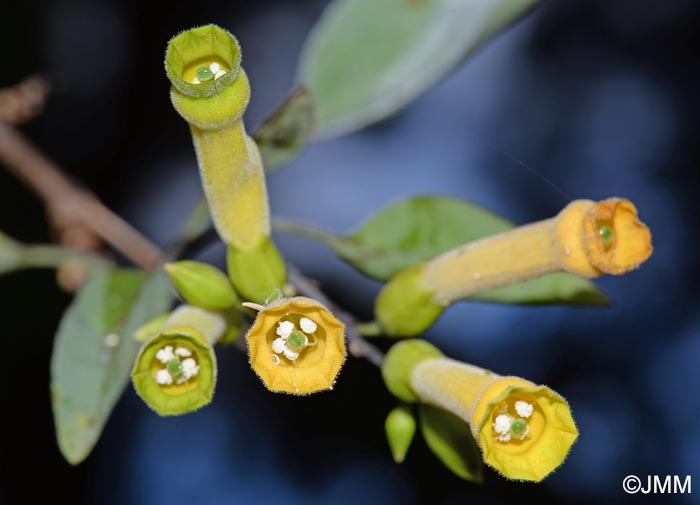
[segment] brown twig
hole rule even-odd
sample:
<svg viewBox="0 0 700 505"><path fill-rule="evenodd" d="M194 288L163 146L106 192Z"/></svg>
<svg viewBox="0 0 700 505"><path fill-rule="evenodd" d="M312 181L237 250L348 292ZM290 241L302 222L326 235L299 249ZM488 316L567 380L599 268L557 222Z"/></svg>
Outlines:
<svg viewBox="0 0 700 505"><path fill-rule="evenodd" d="M92 231L140 267L150 269L156 265L161 253L158 247L109 209L90 192L69 179L62 171L17 130L8 124L0 122L0 161L8 171L17 177L41 198L54 225L60 233L83 226Z"/></svg>
<svg viewBox="0 0 700 505"><path fill-rule="evenodd" d="M8 88L0 89L0 121L15 125L23 124L41 113L50 89L48 81L42 76L36 75L29 77L18 84Z"/></svg>

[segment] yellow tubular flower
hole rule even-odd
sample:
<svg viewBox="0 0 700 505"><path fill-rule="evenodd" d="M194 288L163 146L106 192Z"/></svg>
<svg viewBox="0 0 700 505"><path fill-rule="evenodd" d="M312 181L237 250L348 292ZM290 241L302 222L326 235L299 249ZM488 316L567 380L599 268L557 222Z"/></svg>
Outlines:
<svg viewBox="0 0 700 505"><path fill-rule="evenodd" d="M263 301L278 288L283 287L285 278L284 263L270 239L269 210L263 168L257 145L246 133L242 118L250 97L249 80L240 65L241 51L236 39L225 30L214 25L208 25L184 31L170 41L166 55L166 71L172 83L171 100L176 110L190 125L204 189L216 229L235 259L229 272L234 286L248 299ZM251 275L251 269L259 271L259 275Z"/></svg>
<svg viewBox="0 0 700 505"><path fill-rule="evenodd" d="M344 334L344 325L339 321L321 304L315 300L303 297L295 297L279 300L265 307L256 306L259 312L246 337L251 365L253 369L270 391L302 395L331 389L346 357Z"/></svg>
<svg viewBox="0 0 700 505"><path fill-rule="evenodd" d="M407 340L392 346L382 367L382 372L387 386L394 395L405 401L418 401L436 406L451 412L469 424L472 434L482 451L484 461L506 477L513 479L539 482L563 462L579 434L569 407L563 397L545 386L539 386L527 380L510 376L501 376L484 369L447 358L429 343L419 340Z"/></svg>
<svg viewBox="0 0 700 505"><path fill-rule="evenodd" d="M152 337L144 343L136 359L132 374L132 381L137 392L147 405L162 416L180 415L196 410L208 404L212 400L216 383L217 369L216 359L212 346L223 334L226 328L225 320L220 314L184 304L174 311Z"/></svg>
<svg viewBox="0 0 700 505"><path fill-rule="evenodd" d="M473 434L483 453L484 461L507 478L539 482L561 464L579 435L567 403L560 395L545 386L539 386L529 381L515 377L503 377L473 366L445 358L424 361L415 367L411 379L413 389L421 400L452 412L469 423Z"/></svg>
<svg viewBox="0 0 700 505"><path fill-rule="evenodd" d="M416 335L431 325L447 305L474 294L559 271L564 271L593 279L603 274L621 275L636 268L652 255L651 234L647 226L638 220L636 207L627 199L612 198L602 201L578 200L569 204L554 218L519 227L509 231L469 243L400 273L385 286L378 298L376 308L377 318L387 333L394 335ZM410 314L419 314L411 319Z"/></svg>

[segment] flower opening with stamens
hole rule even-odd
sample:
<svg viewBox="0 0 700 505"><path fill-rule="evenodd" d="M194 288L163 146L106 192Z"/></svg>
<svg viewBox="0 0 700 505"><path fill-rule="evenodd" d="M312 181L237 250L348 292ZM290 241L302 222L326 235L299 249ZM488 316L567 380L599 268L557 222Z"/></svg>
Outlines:
<svg viewBox="0 0 700 505"><path fill-rule="evenodd" d="M611 198L603 201L578 200L570 203L556 217L520 227L466 244L399 273L382 289L376 301L375 312L378 320L386 334L396 336L412 336L423 332L436 320L447 306L469 296L551 273L563 271L590 278L594 278L604 274L621 275L639 267L653 252L650 230L638 219L637 208L627 199Z"/></svg>
<svg viewBox="0 0 700 505"><path fill-rule="evenodd" d="M216 358L211 344L222 336L225 326L222 316L197 308L185 305L178 308L172 313L162 329L143 345L136 359L132 375L132 381L139 396L155 411L162 416L177 415L193 411L210 403L213 396L216 382ZM192 325L185 325L189 321Z"/></svg>
<svg viewBox="0 0 700 505"><path fill-rule="evenodd" d="M562 463L579 435L569 407L563 397L548 388L517 377L501 376L475 366L438 356L439 351L425 341L407 340L395 345L391 348L382 367L383 376L390 391L404 401L420 401L445 409L460 417L469 424L472 434L482 451L484 461L506 477L519 480L541 481Z"/></svg>
<svg viewBox="0 0 700 505"><path fill-rule="evenodd" d="M328 309L313 299L302 297L280 299L265 307L261 307L256 319L246 336L251 366L269 390L300 395L331 389L346 357L344 334L344 325L332 315Z"/></svg>

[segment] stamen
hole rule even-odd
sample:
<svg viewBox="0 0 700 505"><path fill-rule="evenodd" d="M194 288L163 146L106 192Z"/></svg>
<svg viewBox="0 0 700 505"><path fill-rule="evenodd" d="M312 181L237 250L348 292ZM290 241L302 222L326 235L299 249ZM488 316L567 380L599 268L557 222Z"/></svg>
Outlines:
<svg viewBox="0 0 700 505"><path fill-rule="evenodd" d="M182 362L183 377L187 380L197 375L200 367L196 364L195 359L189 358Z"/></svg>
<svg viewBox="0 0 700 505"><path fill-rule="evenodd" d="M499 441L506 442L510 440L511 438L510 432L512 423L511 417L505 414L501 414L495 418L493 425L494 430L497 434L497 438Z"/></svg>
<svg viewBox="0 0 700 505"><path fill-rule="evenodd" d="M209 70L210 68L211 72L215 74L221 70L221 67L218 62L214 62L209 65Z"/></svg>
<svg viewBox="0 0 700 505"><path fill-rule="evenodd" d="M173 380L172 377L169 372L165 369L161 369L156 372L156 382L161 385L168 385L172 384Z"/></svg>
<svg viewBox="0 0 700 505"><path fill-rule="evenodd" d="M172 346L167 346L156 353L156 357L161 363L166 364L175 357Z"/></svg>
<svg viewBox="0 0 700 505"><path fill-rule="evenodd" d="M294 361L298 358L299 354L299 353L294 351L291 349L287 347L286 346L283 352L284 352L285 357L289 359L290 360Z"/></svg>
<svg viewBox="0 0 700 505"><path fill-rule="evenodd" d="M279 354L283 352L285 348L285 342L282 338L278 338L273 341L272 345L272 349L275 353Z"/></svg>
<svg viewBox="0 0 700 505"><path fill-rule="evenodd" d="M300 321L300 326L303 332L310 334L315 332L317 329L317 325L315 322L310 319L303 317Z"/></svg>
<svg viewBox="0 0 700 505"><path fill-rule="evenodd" d="M514 406L517 413L520 417L528 419L532 414L534 408L532 404L524 401L516 401Z"/></svg>
<svg viewBox="0 0 700 505"><path fill-rule="evenodd" d="M187 349L182 347L179 347L175 349L175 355L183 357L187 357L191 356L192 352Z"/></svg>
<svg viewBox="0 0 700 505"><path fill-rule="evenodd" d="M294 324L289 321L281 321L278 326L276 333L278 335L282 338L286 340L289 336L295 329Z"/></svg>

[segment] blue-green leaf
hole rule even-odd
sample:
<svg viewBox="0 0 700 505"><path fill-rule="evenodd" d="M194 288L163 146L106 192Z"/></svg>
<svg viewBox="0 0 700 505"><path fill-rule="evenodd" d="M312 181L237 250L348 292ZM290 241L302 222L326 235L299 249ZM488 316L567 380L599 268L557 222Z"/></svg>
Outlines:
<svg viewBox="0 0 700 505"><path fill-rule="evenodd" d="M299 81L310 90L315 103L319 132L325 136L351 132L391 115L421 95L457 66L476 49L530 11L538 0L335 0L329 5L307 40L303 49L298 72Z"/></svg>
<svg viewBox="0 0 700 505"><path fill-rule="evenodd" d="M429 405L422 404L419 406L421 431L428 446L438 459L443 462L448 469L458 476L466 480L479 483L483 481L483 463L480 451L472 435L469 425L460 418L451 413Z"/></svg>
<svg viewBox="0 0 700 505"><path fill-rule="evenodd" d="M132 337L132 333L149 319L165 311L172 303L172 294L167 277L161 270L147 278L142 272L120 269L95 274L82 288L64 315L57 332L51 364L51 396L59 448L66 459L72 464L78 464L86 458L96 443L111 412L126 386L139 345Z"/></svg>

